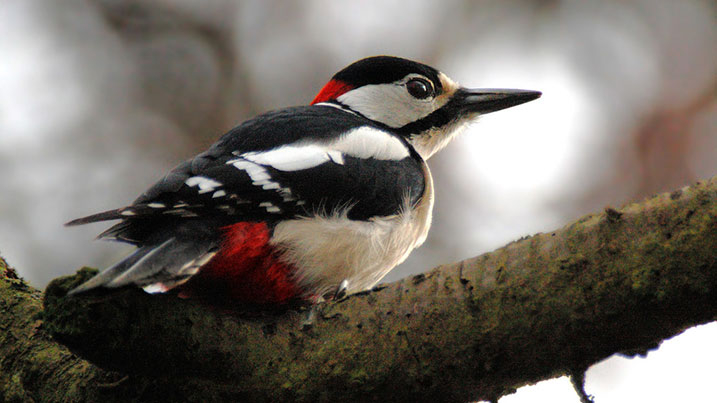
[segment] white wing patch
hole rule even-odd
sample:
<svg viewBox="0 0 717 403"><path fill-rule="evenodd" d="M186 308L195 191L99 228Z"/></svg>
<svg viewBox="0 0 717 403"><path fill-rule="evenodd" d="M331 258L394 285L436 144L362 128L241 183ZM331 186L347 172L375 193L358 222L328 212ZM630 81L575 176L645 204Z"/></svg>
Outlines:
<svg viewBox="0 0 717 403"><path fill-rule="evenodd" d="M237 159L227 161L227 164L230 164L234 166L238 169L246 172L252 180L254 185L263 186L277 183L272 181L270 176L264 167L262 166L247 160L242 157Z"/></svg>
<svg viewBox="0 0 717 403"><path fill-rule="evenodd" d="M291 189L281 187L279 183L273 180L264 166L244 158L244 153L239 158L227 161L227 164L233 165L234 167L247 173L255 186L260 186L266 190L274 189L281 194L284 201L287 202L297 200L292 194Z"/></svg>
<svg viewBox="0 0 717 403"><path fill-rule="evenodd" d="M344 135L337 141L329 145L332 149L350 156L364 159L371 158L382 160L402 160L410 155L407 146L396 137L391 135L385 131L366 126L362 126L351 131Z"/></svg>
<svg viewBox="0 0 717 403"><path fill-rule="evenodd" d="M225 162L244 172L251 178L253 185L258 186L265 190L274 190L282 195L284 202L296 201L297 206L303 204L303 201L297 201L288 187L282 187L280 183L272 179L267 167L286 172L303 170L316 167L329 162L344 166L346 156L364 159L372 158L380 160L401 160L410 156L408 147L398 138L384 131L367 126L362 126L348 132L333 142L305 144L301 141L266 151L241 152L234 152L237 158ZM200 192L214 190L210 185L198 179L203 177L194 177L187 180L188 185L191 179L200 187ZM259 206L265 208L268 213L282 213L279 207L269 202L263 202ZM223 191L219 190L214 193L213 197L225 196Z"/></svg>
<svg viewBox="0 0 717 403"><path fill-rule="evenodd" d="M222 184L212 179L202 176L195 176L188 178L185 182L186 185L191 187L196 186L199 188L198 193L201 194L214 191L217 188L222 186Z"/></svg>
<svg viewBox="0 0 717 403"><path fill-rule="evenodd" d="M281 171L296 171L311 168L323 164L331 159L326 148L320 145L310 144L312 145L289 145L263 152L250 152L240 155L245 159L261 165L269 166Z"/></svg>
<svg viewBox="0 0 717 403"><path fill-rule="evenodd" d="M339 165L344 165L344 156L348 156L363 159L373 158L381 160L402 160L410 155L408 147L399 139L384 131L367 126L363 126L350 131L333 142L321 144L306 144L296 143L261 152L248 152L239 154L239 159L227 161L239 169L245 170L252 178L256 185L264 186L272 182L270 176L264 167L270 167L282 171L297 171L315 167L331 161Z"/></svg>

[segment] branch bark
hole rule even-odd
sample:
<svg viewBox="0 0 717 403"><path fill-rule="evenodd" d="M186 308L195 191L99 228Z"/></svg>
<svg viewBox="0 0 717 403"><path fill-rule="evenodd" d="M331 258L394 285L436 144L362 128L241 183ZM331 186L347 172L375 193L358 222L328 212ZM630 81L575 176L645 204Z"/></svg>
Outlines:
<svg viewBox="0 0 717 403"><path fill-rule="evenodd" d="M291 311L278 315L243 317L169 295L149 295L133 288L69 298L64 293L93 274L89 269L53 281L45 293L44 323L35 319L40 311L39 294L0 268L0 328L0 397L38 401L91 400L99 396L105 401L137 400L362 401L461 401L495 399L523 385L564 374L577 374L611 354L645 354L664 340L698 324L717 318L717 177L708 181L624 207L585 217L559 230L522 239L489 253L320 306L314 326L302 330L303 313ZM48 334L55 337L94 366L49 340Z"/></svg>

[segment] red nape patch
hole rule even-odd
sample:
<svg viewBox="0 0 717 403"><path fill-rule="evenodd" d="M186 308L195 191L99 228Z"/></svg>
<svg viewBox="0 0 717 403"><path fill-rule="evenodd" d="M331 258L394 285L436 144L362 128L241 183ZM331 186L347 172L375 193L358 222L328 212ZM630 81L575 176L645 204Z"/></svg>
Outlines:
<svg viewBox="0 0 717 403"><path fill-rule="evenodd" d="M330 101L335 99L352 89L354 87L346 83L338 80L332 79L324 86L311 103L312 105L317 103Z"/></svg>
<svg viewBox="0 0 717 403"><path fill-rule="evenodd" d="M182 294L190 296L196 295L217 298L227 297L236 301L249 304L282 304L301 297L303 293L292 278L293 268L280 261L274 248L269 244L270 234L266 223L241 222L223 228L224 234L223 244L219 252L183 287Z"/></svg>

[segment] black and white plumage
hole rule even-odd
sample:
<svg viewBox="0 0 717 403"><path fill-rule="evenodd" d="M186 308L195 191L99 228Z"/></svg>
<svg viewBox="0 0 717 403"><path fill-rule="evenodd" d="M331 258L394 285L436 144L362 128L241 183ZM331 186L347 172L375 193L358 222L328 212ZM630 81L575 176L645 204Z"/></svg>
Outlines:
<svg viewBox="0 0 717 403"><path fill-rule="evenodd" d="M432 179L425 160L449 142L466 122L478 115L532 100L541 95L533 91L507 90L465 90L433 68L404 59L384 56L360 60L335 75L309 106L288 108L260 115L232 129L206 151L179 165L129 206L71 221L69 225L116 219L122 220L99 236L131 243L138 247L136 252L73 291L80 292L99 287L140 286L153 293L179 287L183 293L224 293L238 301L252 303L277 303L320 296L346 283L348 291L358 291L372 286L425 240L430 225L433 196Z"/></svg>

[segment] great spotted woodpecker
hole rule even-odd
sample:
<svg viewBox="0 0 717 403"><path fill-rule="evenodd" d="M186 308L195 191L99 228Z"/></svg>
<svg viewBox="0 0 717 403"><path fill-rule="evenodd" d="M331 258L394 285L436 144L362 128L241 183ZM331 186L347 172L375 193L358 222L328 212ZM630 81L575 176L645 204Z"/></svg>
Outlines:
<svg viewBox="0 0 717 403"><path fill-rule="evenodd" d="M206 151L176 167L131 205L70 221L67 226L114 219L122 220L98 236L102 238L128 242L138 247L133 254L71 291L77 293L100 287L113 288L135 284L151 294L176 289L183 295L225 295L235 302L251 304L283 304L293 300L312 300L336 291L340 287L349 293L370 288L425 240L430 225L434 194L431 174L425 161L444 146L471 120L480 115L538 99L540 91L463 88L433 67L401 58L383 56L361 59L338 72L318 93L311 105L287 108L260 115L230 130Z"/></svg>

